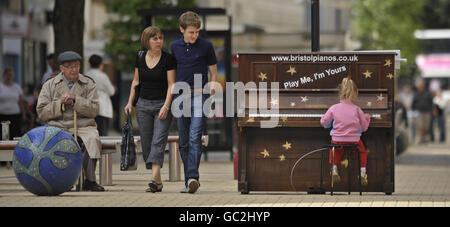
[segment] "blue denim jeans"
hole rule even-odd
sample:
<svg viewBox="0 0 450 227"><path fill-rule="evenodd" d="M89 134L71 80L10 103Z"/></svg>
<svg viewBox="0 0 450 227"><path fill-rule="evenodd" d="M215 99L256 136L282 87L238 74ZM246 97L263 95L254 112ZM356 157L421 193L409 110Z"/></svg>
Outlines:
<svg viewBox="0 0 450 227"><path fill-rule="evenodd" d="M203 112L203 105L206 99L207 99L207 95L199 94L191 94L191 117L186 117L182 116L177 118L176 119L179 137L179 150L181 158L183 162L184 168L185 181L186 187L188 179L194 179L199 180L199 165L201 157L202 151L202 144L201 139L203 130L205 126L206 120L205 116ZM201 105L202 106L198 105L201 98ZM201 115L198 115L199 111L201 111ZM193 114L197 111L197 115ZM180 110L182 107L180 104ZM197 99L197 101L193 100Z"/></svg>

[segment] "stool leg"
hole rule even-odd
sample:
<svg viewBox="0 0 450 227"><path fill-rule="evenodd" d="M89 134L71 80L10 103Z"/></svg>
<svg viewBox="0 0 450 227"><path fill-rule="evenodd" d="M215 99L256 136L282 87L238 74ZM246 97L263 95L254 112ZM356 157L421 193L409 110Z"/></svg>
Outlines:
<svg viewBox="0 0 450 227"><path fill-rule="evenodd" d="M359 182L360 196L362 195L362 191L361 176L361 166L360 162L361 160L360 156L360 152L359 148L357 148L358 156L358 169L359 175L358 173Z"/></svg>
<svg viewBox="0 0 450 227"><path fill-rule="evenodd" d="M349 150L346 150L347 154L348 162L347 171L348 169L348 193L350 196L351 192L351 171L352 165L350 161L350 154Z"/></svg>
<svg viewBox="0 0 450 227"><path fill-rule="evenodd" d="M334 147L332 147L332 154L331 169L330 173L331 175L331 191L330 189L331 193L331 196L333 196L333 185L334 187L333 182L333 174L334 158Z"/></svg>
<svg viewBox="0 0 450 227"><path fill-rule="evenodd" d="M320 174L320 187L322 190L323 186L323 167L324 155L324 151L322 151L321 154L321 165L320 169L321 167Z"/></svg>

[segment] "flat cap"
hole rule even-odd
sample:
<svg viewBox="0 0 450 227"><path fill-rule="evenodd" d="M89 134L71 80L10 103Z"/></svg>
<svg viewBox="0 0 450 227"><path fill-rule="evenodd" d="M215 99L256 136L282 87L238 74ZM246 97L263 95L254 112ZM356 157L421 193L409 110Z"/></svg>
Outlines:
<svg viewBox="0 0 450 227"><path fill-rule="evenodd" d="M57 61L61 64L65 62L72 61L81 61L81 56L77 53L73 51L66 51L60 54L59 55Z"/></svg>

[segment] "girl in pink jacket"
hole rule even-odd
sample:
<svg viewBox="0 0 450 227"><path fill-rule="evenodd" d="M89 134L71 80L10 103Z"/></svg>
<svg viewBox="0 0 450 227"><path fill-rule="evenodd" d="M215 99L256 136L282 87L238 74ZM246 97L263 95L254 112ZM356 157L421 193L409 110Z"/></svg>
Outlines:
<svg viewBox="0 0 450 227"><path fill-rule="evenodd" d="M332 138L331 143L334 144L357 144L360 152L360 159L362 185L366 186L368 182L366 170L367 162L367 152L364 145L360 139L361 133L367 130L370 122L370 117L368 114L364 114L360 107L356 106L353 102L357 98L358 92L356 84L349 77L345 77L339 87L340 103L331 106L323 116L320 121L321 125L327 128L332 127L330 134ZM335 149L334 155L333 172L333 179L336 179L336 183L340 181L337 166L343 156L344 150L342 149ZM330 165L331 163L331 158L332 154L330 149Z"/></svg>

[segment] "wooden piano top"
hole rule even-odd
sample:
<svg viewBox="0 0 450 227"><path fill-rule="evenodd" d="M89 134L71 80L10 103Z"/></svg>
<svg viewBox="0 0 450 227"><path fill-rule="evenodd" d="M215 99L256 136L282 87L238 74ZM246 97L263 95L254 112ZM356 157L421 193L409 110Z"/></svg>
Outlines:
<svg viewBox="0 0 450 227"><path fill-rule="evenodd" d="M262 115L258 110L259 98L255 105L255 99L249 99L252 89L246 90L245 106L241 106L241 116L238 121L238 127L260 127L260 121L267 121L270 116L279 116L278 127L321 127L319 120L329 107L339 102L337 87L344 77L350 76L357 84L359 92L358 98L354 103L359 106L372 117L370 127L382 127L389 128L394 125L393 120L393 102L395 83L395 52L384 51L386 52L329 52L307 53L239 53L239 80L245 84L255 82L257 92L267 92L267 108L278 108L278 112L271 115ZM271 94L272 82L278 83L278 97ZM260 89L261 82L267 82L267 89ZM242 111L246 112L242 118Z"/></svg>

